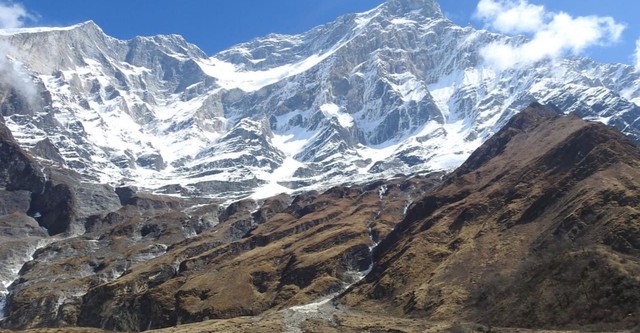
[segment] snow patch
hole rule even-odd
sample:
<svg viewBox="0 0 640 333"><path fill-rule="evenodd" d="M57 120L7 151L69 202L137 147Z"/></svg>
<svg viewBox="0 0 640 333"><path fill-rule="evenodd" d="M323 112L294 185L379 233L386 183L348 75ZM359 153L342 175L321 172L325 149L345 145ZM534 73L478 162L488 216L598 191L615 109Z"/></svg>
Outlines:
<svg viewBox="0 0 640 333"><path fill-rule="evenodd" d="M409 208L413 202L413 200L408 200L405 205L403 209L403 217L406 217L407 213Z"/></svg>
<svg viewBox="0 0 640 333"><path fill-rule="evenodd" d="M354 126L355 123L353 118L350 114L342 112L341 111L339 106L333 103L328 103L321 105L320 109L326 118L330 119L335 117L343 128L348 128Z"/></svg>
<svg viewBox="0 0 640 333"><path fill-rule="evenodd" d="M319 312L320 307L328 303L339 294L337 293L333 294L329 294L331 295L324 297L319 300L315 302L304 305L291 307L289 310L306 314Z"/></svg>
<svg viewBox="0 0 640 333"><path fill-rule="evenodd" d="M223 88L228 90L233 89L240 89L246 92L256 91L264 87L278 82L288 77L303 73L316 65L331 55L333 50L324 54L318 55L313 55L299 62L269 69L262 71L243 71L241 67L212 57L206 60L198 60L197 62L204 73L216 79L218 84Z"/></svg>
<svg viewBox="0 0 640 333"><path fill-rule="evenodd" d="M6 297L8 296L8 292L6 290L4 291L0 291L0 324L6 317ZM4 280L3 283L4 285Z"/></svg>
<svg viewBox="0 0 640 333"><path fill-rule="evenodd" d="M459 166L468 158L470 154L482 144L483 140L480 138L470 141L465 140L468 134L470 129L465 119L460 119L455 122L442 125L432 122L428 124L417 136L420 136L432 134L438 130L443 130L445 134L431 139L433 149L429 149L434 153L428 162L429 169L436 171L449 171L454 169Z"/></svg>
<svg viewBox="0 0 640 333"><path fill-rule="evenodd" d="M390 77L396 82L389 82L393 90L397 92L405 103L412 102L418 102L425 98L428 92L422 80L420 80L413 74L409 72L398 74L390 74Z"/></svg>
<svg viewBox="0 0 640 333"><path fill-rule="evenodd" d="M445 120L448 120L451 114L449 103L450 100L457 88L456 78L450 77L444 78L435 84L429 85L428 89L435 103L438 107L445 118Z"/></svg>
<svg viewBox="0 0 640 333"><path fill-rule="evenodd" d="M255 200L263 199L283 193L291 193L295 190L279 184L283 182L294 180L294 174L300 167L304 167L304 163L295 160L294 156L301 152L304 147L309 141L311 134L299 128L284 134L275 134L271 139L273 145L279 150L284 153L286 157L279 168L270 173L262 172L257 172L257 177L268 182L257 188L250 197Z"/></svg>
<svg viewBox="0 0 640 333"><path fill-rule="evenodd" d="M364 146L360 146L357 150L358 155L362 157L371 161L368 165L360 170L360 173L366 173L372 166L378 162L383 161L387 159L393 155L401 145L401 143L395 143L397 144L382 145L370 147Z"/></svg>
<svg viewBox="0 0 640 333"><path fill-rule="evenodd" d="M338 50L350 42L357 34L346 36L324 53L314 54L297 62L276 67L260 71L245 71L242 65L237 65L212 57L205 60L195 60L204 73L216 79L219 86L225 89L240 89L246 92L252 92L290 77L303 73L316 66L331 56ZM379 15L379 11L375 9L364 13L358 14L355 20L356 25L355 30L362 30L370 20Z"/></svg>
<svg viewBox="0 0 640 333"><path fill-rule="evenodd" d="M273 145L279 150L284 153L288 156L294 156L301 152L304 147L309 141L313 136L313 134L308 132L303 129L298 127L298 128L289 131L284 134L275 134L271 140Z"/></svg>
<svg viewBox="0 0 640 333"><path fill-rule="evenodd" d="M371 20L380 14L380 12L377 7L373 9L363 13L357 14L357 15L354 21L355 21L356 25L354 30L359 30L367 26Z"/></svg>
<svg viewBox="0 0 640 333"><path fill-rule="evenodd" d="M417 24L417 22L416 21L404 18L395 18L391 20L391 23L395 25L404 25L413 24Z"/></svg>
<svg viewBox="0 0 640 333"><path fill-rule="evenodd" d="M11 280L4 280L0 281L1 286L0 289L0 323L4 320L6 313L6 299L9 294L8 288L16 281L20 278L19 273L22 267L28 262L34 260L34 256L36 252L54 241L54 239L39 239L34 241L25 248L19 250L24 250L24 252L17 252L18 256L12 261L8 261L3 262L2 273L6 274L2 277L13 279ZM9 276L6 276L7 272Z"/></svg>
<svg viewBox="0 0 640 333"><path fill-rule="evenodd" d="M257 188L251 196L252 199L256 200L263 199L283 193L292 193L293 189L281 185L277 182L285 181L291 179L298 168L302 167L305 165L290 156L285 159L280 167L269 174L263 174L260 178L267 181L268 183Z"/></svg>
<svg viewBox="0 0 640 333"><path fill-rule="evenodd" d="M639 89L635 87L630 87L625 89L624 89L620 92L620 96L639 106L640 106L640 89Z"/></svg>
<svg viewBox="0 0 640 333"><path fill-rule="evenodd" d="M386 194L388 190L388 187L385 185L384 185L380 187L378 193L379 191L379 197L382 201L383 198Z"/></svg>

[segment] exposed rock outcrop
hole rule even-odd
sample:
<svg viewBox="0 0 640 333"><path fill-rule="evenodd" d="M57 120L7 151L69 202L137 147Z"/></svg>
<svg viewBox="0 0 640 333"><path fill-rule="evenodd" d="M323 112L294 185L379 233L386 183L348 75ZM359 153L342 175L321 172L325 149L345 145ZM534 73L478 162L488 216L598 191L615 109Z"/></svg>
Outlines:
<svg viewBox="0 0 640 333"><path fill-rule="evenodd" d="M0 123L0 187L9 191L27 191L35 193L40 193L44 188L45 178L38 163L24 151L19 146L15 141L10 131L4 124Z"/></svg>

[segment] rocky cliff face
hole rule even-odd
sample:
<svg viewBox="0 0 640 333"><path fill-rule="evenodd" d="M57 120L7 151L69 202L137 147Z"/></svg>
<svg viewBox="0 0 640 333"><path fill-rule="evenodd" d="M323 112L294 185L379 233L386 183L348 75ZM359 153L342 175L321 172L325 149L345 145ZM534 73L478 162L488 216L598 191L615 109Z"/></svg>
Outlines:
<svg viewBox="0 0 640 333"><path fill-rule="evenodd" d="M322 187L424 170L450 170L461 164L470 153L508 121L510 117L535 100L556 105L563 111L616 126L634 139L638 139L637 125L640 74L630 66L618 64L598 64L586 58L570 58L499 71L485 65L478 51L490 41L516 45L525 41L521 38L511 38L468 27L460 27L445 18L434 0L391 0L367 12L345 16L296 36L271 35L241 44L209 57L177 35L144 37L123 41L107 36L92 22L64 28L43 28L1 32L13 74L21 84L0 100L3 114L21 146L41 151L44 157L74 170L94 181L141 186L160 193L216 197L225 200L250 196L265 197L282 192Z"/></svg>
<svg viewBox="0 0 640 333"><path fill-rule="evenodd" d="M343 297L346 303L369 309L381 308L398 314L424 316L433 320L464 318L496 326L550 328L588 327L608 330L634 327L639 324L640 284L637 274L640 268L639 227L636 216L640 203L637 199L640 150L632 141L605 125L584 121L575 116L560 116L551 109L534 105L510 120L506 126L471 155L463 165L446 178L443 185L411 206L404 221L377 247L375 267L366 279Z"/></svg>
<svg viewBox="0 0 640 333"><path fill-rule="evenodd" d="M62 234L69 235L83 233L85 219L94 214L119 208L116 194L108 186L82 183L80 176L71 171L54 168L37 160L15 142L10 130L0 121L0 264L0 318L3 322L6 315L7 295L13 290L25 264L33 259L34 254L39 248L63 238ZM51 273L47 271L39 277Z"/></svg>

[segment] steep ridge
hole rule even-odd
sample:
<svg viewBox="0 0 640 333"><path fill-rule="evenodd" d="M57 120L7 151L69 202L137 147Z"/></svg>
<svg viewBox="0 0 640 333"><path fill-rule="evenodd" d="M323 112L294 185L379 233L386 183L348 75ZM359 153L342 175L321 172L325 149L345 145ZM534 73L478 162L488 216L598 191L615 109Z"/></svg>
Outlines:
<svg viewBox="0 0 640 333"><path fill-rule="evenodd" d="M419 316L434 320L470 320L494 326L556 329L585 328L605 330L632 328L638 325L640 298L640 226L638 222L638 202L640 150L631 140L607 126L582 120L575 116L560 116L551 108L536 103L511 119L506 126L482 146L438 188L411 206L405 219L377 248L374 269L363 281L343 296L343 302L373 312L382 310L402 316Z"/></svg>
<svg viewBox="0 0 640 333"><path fill-rule="evenodd" d="M35 28L0 31L0 42L6 45L7 65L16 92L0 98L0 108L21 147L39 149L44 157L78 172L87 179L116 186L135 185L158 193L213 197L228 202L249 196L264 198L283 192L322 188L427 170L450 170L460 165L470 153L533 100L557 105L562 111L615 126L635 140L638 136L640 74L631 66L619 64L599 64L585 58L567 58L501 71L487 66L480 55L481 48L491 42L517 45L526 41L520 37L513 38L457 25L447 19L434 0L391 0L367 12L342 16L334 21L295 36L271 35L235 46L210 57L178 35L139 37L124 41L109 37L93 21L65 28ZM51 52L60 56L51 60Z"/></svg>

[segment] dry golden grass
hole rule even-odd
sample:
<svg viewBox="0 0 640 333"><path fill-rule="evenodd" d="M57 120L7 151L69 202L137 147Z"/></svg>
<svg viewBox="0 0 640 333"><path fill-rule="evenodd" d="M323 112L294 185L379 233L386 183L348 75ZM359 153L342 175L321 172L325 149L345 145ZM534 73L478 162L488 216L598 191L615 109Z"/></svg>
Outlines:
<svg viewBox="0 0 640 333"><path fill-rule="evenodd" d="M531 114L524 113L514 118L516 125L505 128L482 147L438 189L417 203L399 228L400 236L381 245L381 260L367 280L343 297L346 303L365 309L378 308L398 316L411 315L437 320L479 320L497 325L536 327L584 327L612 329L634 327L640 314L635 304L640 304L640 279L637 268L640 263L640 227L640 153L637 147L622 135L609 128L570 117L530 121ZM599 286L584 296L577 293L583 270L588 270L589 282ZM627 254L626 263L621 267L612 264L607 257ZM571 252L585 249L591 257L572 257ZM525 124L519 129L518 120ZM589 264L592 259L600 265Z"/></svg>

